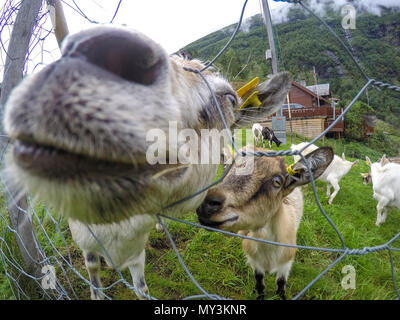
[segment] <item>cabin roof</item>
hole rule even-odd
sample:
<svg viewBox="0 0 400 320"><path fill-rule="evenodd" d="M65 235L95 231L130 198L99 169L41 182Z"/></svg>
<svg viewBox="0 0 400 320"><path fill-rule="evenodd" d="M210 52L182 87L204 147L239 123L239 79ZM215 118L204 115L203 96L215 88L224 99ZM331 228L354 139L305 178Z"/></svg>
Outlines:
<svg viewBox="0 0 400 320"><path fill-rule="evenodd" d="M306 86L306 88L318 95L321 96L328 96L330 93L330 87L329 83L325 83L327 84L321 84L309 86Z"/></svg>
<svg viewBox="0 0 400 320"><path fill-rule="evenodd" d="M298 88L304 92L316 98L318 98L328 104L330 104L329 100L328 99L323 97L319 92L318 95L313 91L309 89L294 81L292 81L292 86L294 86Z"/></svg>

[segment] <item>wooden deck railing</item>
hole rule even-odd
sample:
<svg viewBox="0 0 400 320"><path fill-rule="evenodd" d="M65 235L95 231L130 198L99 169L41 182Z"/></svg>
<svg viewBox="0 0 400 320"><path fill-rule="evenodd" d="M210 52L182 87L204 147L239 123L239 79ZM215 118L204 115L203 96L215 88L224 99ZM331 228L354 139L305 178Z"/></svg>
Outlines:
<svg viewBox="0 0 400 320"><path fill-rule="evenodd" d="M292 118L308 117L321 116L331 118L333 118L333 109L330 107L318 107L314 108L307 108L295 109L291 109L291 114ZM341 110L340 109L336 109L335 113L336 117L334 118L336 118L341 114ZM288 117L288 110L286 109L284 110L283 111L283 115L287 117Z"/></svg>

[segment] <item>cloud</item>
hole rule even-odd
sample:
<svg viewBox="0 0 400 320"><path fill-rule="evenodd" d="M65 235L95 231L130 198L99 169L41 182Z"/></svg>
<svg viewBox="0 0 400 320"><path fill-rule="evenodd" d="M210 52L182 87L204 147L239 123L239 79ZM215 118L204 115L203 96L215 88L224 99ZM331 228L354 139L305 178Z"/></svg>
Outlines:
<svg viewBox="0 0 400 320"><path fill-rule="evenodd" d="M243 20L241 25L240 27L240 31L244 32L246 33L250 31L250 28L252 24L252 17L248 17L250 18L247 18Z"/></svg>
<svg viewBox="0 0 400 320"><path fill-rule="evenodd" d="M398 0L328 0L304 0L304 4L308 7L315 13L320 16L324 16L328 10L333 10L340 13L341 8L346 5L351 5L355 7L357 11L357 13L362 12L368 12L375 15L382 15L382 8L394 8L400 10L400 1ZM288 21L288 15L291 9L296 8L301 8L299 5L286 3L286 4L272 10L271 14L274 23L277 24Z"/></svg>

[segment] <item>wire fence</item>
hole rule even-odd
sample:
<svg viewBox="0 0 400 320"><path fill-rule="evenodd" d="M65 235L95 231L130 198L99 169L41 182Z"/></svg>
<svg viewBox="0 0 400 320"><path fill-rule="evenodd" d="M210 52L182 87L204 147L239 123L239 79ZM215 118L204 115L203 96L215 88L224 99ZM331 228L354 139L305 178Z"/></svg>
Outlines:
<svg viewBox="0 0 400 320"><path fill-rule="evenodd" d="M29 203L28 210L19 207L20 214L29 216L35 231L36 246L42 255L37 263L42 266L42 275L33 274L26 270L20 258L15 249L15 238L21 237L11 225L4 207L0 214L0 259L6 277L15 299L29 299L33 296L39 296L46 299L79 299L79 295L76 291L77 284L89 288L94 286L83 274L83 268L75 266L74 261L79 253L71 250L70 242L71 238L67 224L60 219L56 220L48 209L36 203ZM167 216L160 213L157 218L168 238L177 258L188 276L199 291L198 295L187 296L183 299L228 299L219 295L207 292L192 274L182 258L174 240L164 220L170 220L183 224L243 239L249 239L271 245L337 253L338 257L300 291L293 299L299 299L322 277L330 270L345 258L349 256L364 255L380 251L387 251L389 255L393 288L399 300L400 294L396 281L393 251L400 252L399 248L393 247L393 243L400 238L400 232L394 235L390 240L385 243L370 247L356 248L349 248L344 237L324 209L319 199L315 183L308 161L301 153L308 145L297 151L242 152L238 150L231 135L232 148L236 150L236 157L221 177L212 184L190 196L167 206L169 208L192 198L206 191L224 179L233 166L237 157L241 155L253 155L259 157L265 156L270 157L299 155L303 160L311 177L311 183L315 201L322 215L334 230L342 246L335 248L287 244L254 238L239 234L224 231L192 222ZM322 133L310 141L309 145L319 140L344 117L354 104L370 86L378 86L385 89L400 92L399 87L370 78L341 39L325 21L315 14L300 0L282 1L299 5L322 23L337 40L353 61L362 75L365 79L365 84L339 117ZM184 70L197 74L207 86L213 99L225 128L230 132L214 92L202 73L211 66L229 47L240 29L248 0L245 0L243 6L238 23L230 39L215 57L200 70L188 69ZM108 293L115 287L121 285L150 299L156 299L156 297L150 296L136 288L126 279L121 271L112 263L118 277L111 285L101 288L93 288L101 291L106 299L112 299ZM44 52L43 42L52 31L43 26L47 16L46 8L41 9L31 46L31 51L37 46L41 46ZM20 2L7 0L0 12L0 32L11 26ZM72 6L77 13L94 23L97 22L88 18L75 1L71 4L63 1L67 6ZM3 185L3 193L13 197L6 185ZM119 1L111 22L114 20L122 1ZM99 242L104 251L104 255L111 259L103 245ZM0 40L3 52L6 53L5 44ZM96 240L96 236L88 225L89 231ZM57 268L57 276L54 275Z"/></svg>
<svg viewBox="0 0 400 320"><path fill-rule="evenodd" d="M43 4L37 16L35 27L32 31L32 35L29 46L29 49L27 53L23 72L25 74L33 72L38 67L44 64L46 59L54 60L56 56L56 50L49 50L49 46L46 45L50 35L52 34L51 23L49 26L49 16L46 8ZM0 65L5 67L5 60L8 55L7 51L8 41L11 37L11 33L15 19L22 1L6 0L0 10L0 19L1 23L0 28L0 44L1 48L0 53Z"/></svg>

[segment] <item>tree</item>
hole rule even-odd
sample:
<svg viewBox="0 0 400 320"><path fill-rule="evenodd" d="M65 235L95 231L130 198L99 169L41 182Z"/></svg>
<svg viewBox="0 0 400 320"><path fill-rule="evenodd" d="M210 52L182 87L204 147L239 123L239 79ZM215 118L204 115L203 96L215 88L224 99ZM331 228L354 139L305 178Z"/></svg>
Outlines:
<svg viewBox="0 0 400 320"><path fill-rule="evenodd" d="M236 53L232 48L228 48L220 58L217 63L220 67L221 66L224 73L227 78L229 79L233 77L239 73L241 68L241 64L239 59L236 54Z"/></svg>
<svg viewBox="0 0 400 320"><path fill-rule="evenodd" d="M347 114L345 118L345 134L347 139L361 141L366 139L364 132L363 122L364 118L363 116L367 114L373 114L375 113L372 107L369 106L365 103L361 101L357 101L352 107L350 111Z"/></svg>

